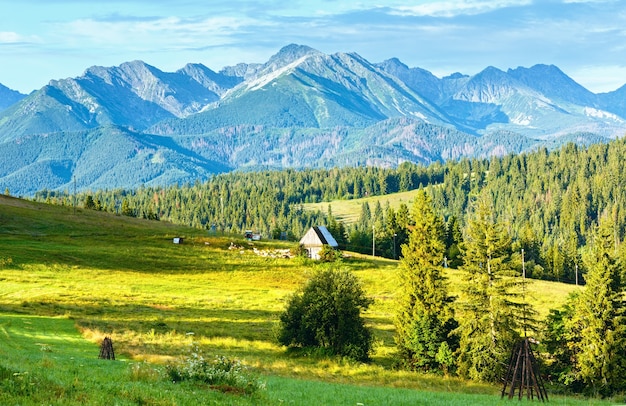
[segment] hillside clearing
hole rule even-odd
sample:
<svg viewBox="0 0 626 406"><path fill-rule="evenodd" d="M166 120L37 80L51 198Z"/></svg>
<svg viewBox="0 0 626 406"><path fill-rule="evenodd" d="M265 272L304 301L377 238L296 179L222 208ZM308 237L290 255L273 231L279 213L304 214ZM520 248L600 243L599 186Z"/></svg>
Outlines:
<svg viewBox="0 0 626 406"><path fill-rule="evenodd" d="M419 189L409 191L383 195L384 196L371 196L357 199L345 200L336 200L329 202L310 203L302 204L305 210L328 212L329 205L334 217L339 221L341 221L348 225L356 223L361 213L361 208L364 203L368 203L372 209L378 201L384 209L387 204L396 211L402 203L410 207L413 200Z"/></svg>

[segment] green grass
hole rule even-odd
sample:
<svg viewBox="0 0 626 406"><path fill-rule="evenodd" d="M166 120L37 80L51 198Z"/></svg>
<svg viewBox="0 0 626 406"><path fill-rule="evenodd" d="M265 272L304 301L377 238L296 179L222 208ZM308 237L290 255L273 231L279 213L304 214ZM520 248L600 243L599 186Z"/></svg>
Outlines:
<svg viewBox="0 0 626 406"><path fill-rule="evenodd" d="M348 224L356 223L361 213L361 208L364 203L368 203L372 211L376 202L379 202L383 208L388 203L396 211L403 203L410 208L414 198L418 191L418 189L410 191L394 193L381 196L374 196L348 200L336 200L331 202L309 203L303 204L304 209L306 210L327 212L330 205L333 216L338 220Z"/></svg>
<svg viewBox="0 0 626 406"><path fill-rule="evenodd" d="M376 336L376 350L371 364L357 364L336 359L296 356L277 345L273 337L277 319L288 298L320 265L303 259L265 258L253 254L252 246L261 249L286 246L271 242L248 243L238 236L211 236L203 231L101 213L31 203L0 196L0 374L2 385L0 404L227 404L495 404L500 388L461 380L392 370L394 350L392 312L397 262L383 259L373 260L356 255L342 264L354 271L375 303L365 315ZM205 353L239 358L266 382L266 391L253 397L219 393L198 385L174 384L164 379L163 366L187 352L196 345ZM532 283L532 300L544 309L559 306L574 286L538 281ZM112 339L119 361L97 360L99 342L108 334ZM559 397L552 404L593 404ZM452 287L458 286L459 272L448 273ZM174 236L186 237L182 246L171 243ZM241 248L228 249L233 241Z"/></svg>
<svg viewBox="0 0 626 406"><path fill-rule="evenodd" d="M134 361L124 357L115 361L97 359L98 346L84 339L76 330L73 322L69 319L24 315L0 315L0 334L3 344L0 348L0 404L38 405L43 404L66 405L196 405L200 404L251 405L275 404L280 405L391 405L447 405L454 404L479 405L510 404L508 400L500 400L496 390L477 386L476 393L457 393L457 380L423 377L422 388L414 389L395 387L407 374L399 374L394 382L387 382L385 387L336 383L314 379L302 379L259 375L267 388L254 396L231 395L211 390L205 385L176 384L166 380L164 369L158 365ZM603 403L598 401L571 399L560 397L550 402L557 405L590 405ZM429 387L429 382L440 381Z"/></svg>

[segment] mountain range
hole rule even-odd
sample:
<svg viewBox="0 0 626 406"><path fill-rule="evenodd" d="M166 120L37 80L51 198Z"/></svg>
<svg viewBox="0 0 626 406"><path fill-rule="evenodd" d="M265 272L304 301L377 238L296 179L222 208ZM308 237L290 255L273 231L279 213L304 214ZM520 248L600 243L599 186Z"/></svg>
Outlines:
<svg viewBox="0 0 626 406"><path fill-rule="evenodd" d="M325 54L307 46L290 44L262 64L237 64L216 72L200 64L188 64L176 72L165 72L138 60L115 67L89 67L81 77L56 80L26 96L0 85L0 187L16 195L29 195L44 188L53 190L131 188L143 185L162 185L206 179L217 173L239 170L367 165L394 166L406 161L428 163L463 157L485 157L525 151L542 146L555 147L567 142L588 143L600 142L626 134L626 85L612 92L595 94L581 86L554 65L538 65L504 71L490 66L475 75L454 74L440 78L421 68L410 68L395 58L374 64L354 53Z"/></svg>

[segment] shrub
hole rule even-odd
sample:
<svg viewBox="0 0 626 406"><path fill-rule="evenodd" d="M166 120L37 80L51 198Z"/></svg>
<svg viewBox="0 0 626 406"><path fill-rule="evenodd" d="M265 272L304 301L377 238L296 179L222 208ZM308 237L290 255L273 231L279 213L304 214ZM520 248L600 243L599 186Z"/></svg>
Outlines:
<svg viewBox="0 0 626 406"><path fill-rule="evenodd" d="M320 261L325 262L334 262L338 260L342 259L342 255L341 251L335 249L330 246L331 245L324 244L321 249L319 253L319 255Z"/></svg>
<svg viewBox="0 0 626 406"><path fill-rule="evenodd" d="M0 268L6 268L10 267L13 263L13 261L11 257L6 257L8 258L2 257L0 257Z"/></svg>
<svg viewBox="0 0 626 406"><path fill-rule="evenodd" d="M308 258L308 253L307 251L302 244L299 244L297 247L293 248L290 250L292 255L296 257Z"/></svg>
<svg viewBox="0 0 626 406"><path fill-rule="evenodd" d="M216 356L212 359L208 359L196 348L191 354L178 363L169 365L167 369L169 379L174 382L189 381L199 382L208 384L211 388L225 392L241 393L250 395L264 388L264 383L255 378L239 360L230 358L223 356Z"/></svg>
<svg viewBox="0 0 626 406"><path fill-rule="evenodd" d="M285 311L281 314L278 338L279 343L288 347L313 348L317 347L333 355L345 356L360 361L368 360L372 345L372 334L366 327L359 313L368 308L373 301L366 297L357 278L347 270L338 271L329 269L321 271L314 276L301 291L292 296Z"/></svg>

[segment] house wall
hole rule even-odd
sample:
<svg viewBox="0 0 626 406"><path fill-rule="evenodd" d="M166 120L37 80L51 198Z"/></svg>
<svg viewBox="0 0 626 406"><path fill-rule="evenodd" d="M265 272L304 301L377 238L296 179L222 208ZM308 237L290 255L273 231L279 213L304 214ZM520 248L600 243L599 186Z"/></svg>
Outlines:
<svg viewBox="0 0 626 406"><path fill-rule="evenodd" d="M321 242L317 236L313 229L309 229L309 230L303 237L300 242L302 244L307 247L311 246L320 245L321 245Z"/></svg>
<svg viewBox="0 0 626 406"><path fill-rule="evenodd" d="M317 260L321 259L319 254L322 248L323 247L306 247L306 249L308 253L309 258Z"/></svg>

